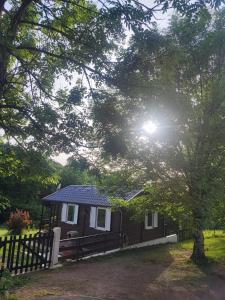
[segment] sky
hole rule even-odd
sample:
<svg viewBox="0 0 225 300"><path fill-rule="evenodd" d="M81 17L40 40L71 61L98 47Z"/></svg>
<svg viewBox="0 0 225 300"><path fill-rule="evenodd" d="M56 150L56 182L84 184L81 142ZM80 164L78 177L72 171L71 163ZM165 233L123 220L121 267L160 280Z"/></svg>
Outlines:
<svg viewBox="0 0 225 300"><path fill-rule="evenodd" d="M162 30L166 29L168 27L170 18L172 16L173 12L173 10L172 9L164 13L158 12L155 14L155 18L153 18L153 21L157 23L158 27ZM60 87L60 89L65 88L71 89L73 86L76 79L76 77L74 74L74 80L72 80L72 83L67 82L63 77L58 77L60 78L56 80L55 84L55 88L57 91ZM64 165L67 163L67 159L71 156L70 154L60 153L61 154L52 157L52 159L61 164ZM149 7L153 7L154 5L154 0L143 0L142 3Z"/></svg>

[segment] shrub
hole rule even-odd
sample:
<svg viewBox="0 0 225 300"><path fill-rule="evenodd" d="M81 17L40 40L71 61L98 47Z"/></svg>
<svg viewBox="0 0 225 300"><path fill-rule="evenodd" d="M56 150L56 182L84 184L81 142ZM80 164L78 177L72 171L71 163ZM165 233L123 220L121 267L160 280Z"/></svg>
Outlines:
<svg viewBox="0 0 225 300"><path fill-rule="evenodd" d="M7 223L10 231L14 234L21 234L22 230L28 228L28 226L32 224L32 219L31 221L29 213L28 211L24 211L17 209L16 208L16 212L12 212L10 215L9 221Z"/></svg>
<svg viewBox="0 0 225 300"><path fill-rule="evenodd" d="M12 289L16 287L22 286L28 282L28 277L18 276L11 276L10 272L6 269L7 270L4 270L0 279L0 299L15 300L17 299L16 295L12 294L10 294L10 289ZM5 296L4 298L1 296Z"/></svg>

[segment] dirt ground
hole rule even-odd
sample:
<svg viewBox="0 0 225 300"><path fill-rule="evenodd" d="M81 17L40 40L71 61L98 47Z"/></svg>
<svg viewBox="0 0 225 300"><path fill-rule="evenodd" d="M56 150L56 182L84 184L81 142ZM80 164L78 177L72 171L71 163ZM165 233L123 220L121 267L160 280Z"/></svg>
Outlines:
<svg viewBox="0 0 225 300"><path fill-rule="evenodd" d="M177 249L173 246L167 246L151 248L145 248L136 250L132 250L112 255L81 262L71 263L59 269L53 270L42 271L30 274L28 283L14 291L19 300L76 300L99 299L118 300L180 300L199 300L220 300L225 299L225 265L209 266L201 268L187 262L189 254L187 250Z"/></svg>

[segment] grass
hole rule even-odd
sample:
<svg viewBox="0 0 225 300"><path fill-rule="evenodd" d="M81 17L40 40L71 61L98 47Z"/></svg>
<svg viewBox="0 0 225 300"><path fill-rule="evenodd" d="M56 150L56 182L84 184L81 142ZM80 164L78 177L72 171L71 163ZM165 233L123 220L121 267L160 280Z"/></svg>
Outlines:
<svg viewBox="0 0 225 300"><path fill-rule="evenodd" d="M9 235L8 229L4 227L0 227L0 237L3 237Z"/></svg>
<svg viewBox="0 0 225 300"><path fill-rule="evenodd" d="M209 259L210 260L217 263L225 263L225 232L222 230L216 230L215 232L215 236L213 230L206 230L204 233L205 241L205 245L206 255ZM193 242L192 240L188 240L177 244L176 246L186 250L190 250L191 251L193 246Z"/></svg>
<svg viewBox="0 0 225 300"><path fill-rule="evenodd" d="M214 230L207 230L204 232L205 242L205 247L206 255L208 259L207 263L199 266L194 264L190 259L192 251L193 245L193 240L189 240L185 241L169 246L169 252L173 260L169 268L164 272L161 275L158 279L161 285L167 285L171 283L186 286L188 285L195 288L202 286L208 281L210 281L211 276L215 276L220 268L224 269L225 259L225 232L221 230L217 230L214 235Z"/></svg>
<svg viewBox="0 0 225 300"><path fill-rule="evenodd" d="M9 236L10 234L9 230L5 227L0 227L0 237L2 237ZM38 231L37 230L36 228L34 228L30 229L24 230L22 234L24 235L25 234L34 234Z"/></svg>
<svg viewBox="0 0 225 300"><path fill-rule="evenodd" d="M10 231L5 227L0 227L0 238L3 238L3 241L6 236L10 236ZM37 233L37 229L33 228L31 229L23 230L22 235L23 235L27 234L25 235L33 234ZM2 255L3 248L1 246L0 249L0 255ZM16 257L17 254L17 246L16 244L15 253L14 251ZM8 251L9 243L6 249L8 249L5 251Z"/></svg>
<svg viewBox="0 0 225 300"><path fill-rule="evenodd" d="M50 291L46 289L41 289L43 290L40 290L34 293L34 296L37 297L41 297L54 296L58 296L61 294L56 291Z"/></svg>

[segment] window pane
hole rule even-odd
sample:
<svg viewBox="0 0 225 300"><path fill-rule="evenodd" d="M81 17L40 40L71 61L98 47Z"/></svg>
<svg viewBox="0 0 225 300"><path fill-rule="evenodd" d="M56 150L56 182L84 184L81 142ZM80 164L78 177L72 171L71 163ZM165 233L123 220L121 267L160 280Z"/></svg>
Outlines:
<svg viewBox="0 0 225 300"><path fill-rule="evenodd" d="M153 214L149 212L148 214L147 223L148 228L149 227L153 226Z"/></svg>
<svg viewBox="0 0 225 300"><path fill-rule="evenodd" d="M75 210L75 206L71 205L69 205L68 208L67 221L72 222L74 222L74 216Z"/></svg>
<svg viewBox="0 0 225 300"><path fill-rule="evenodd" d="M105 222L106 210L104 209L98 209L98 214L97 223L97 227L101 227L104 228L105 226Z"/></svg>

